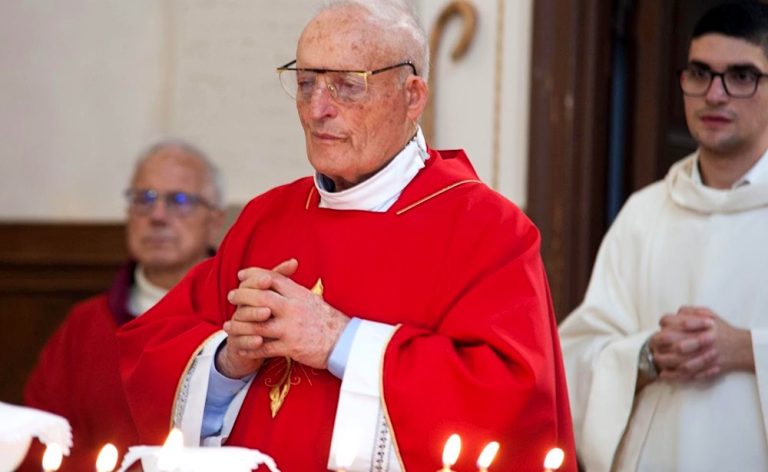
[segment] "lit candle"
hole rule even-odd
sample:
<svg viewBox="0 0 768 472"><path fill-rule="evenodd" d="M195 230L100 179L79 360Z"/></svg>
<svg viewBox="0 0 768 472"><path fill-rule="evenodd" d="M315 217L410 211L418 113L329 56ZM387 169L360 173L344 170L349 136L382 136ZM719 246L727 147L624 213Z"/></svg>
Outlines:
<svg viewBox="0 0 768 472"><path fill-rule="evenodd" d="M547 454L545 458L544 465L545 472L552 472L558 470L561 466L564 460L564 451L559 448L552 448Z"/></svg>
<svg viewBox="0 0 768 472"><path fill-rule="evenodd" d="M440 472L454 472L451 468L457 461L461 448L461 440L459 435L454 433L449 437L444 446L442 458L443 467Z"/></svg>
<svg viewBox="0 0 768 472"><path fill-rule="evenodd" d="M183 449L183 433L177 428L173 428L169 434L164 444L160 450L158 459L157 466L160 471L170 471L176 468L179 461L181 453Z"/></svg>
<svg viewBox="0 0 768 472"><path fill-rule="evenodd" d="M124 457L119 472L127 472L130 467L137 462L141 462L144 472L208 472L212 470L219 470L231 472L249 472L264 464L272 472L280 472L274 460L270 457L256 450L240 447L229 446L213 447L200 447L184 446L184 439L180 430L174 428L169 435L163 446L133 446L129 448Z"/></svg>
<svg viewBox="0 0 768 472"><path fill-rule="evenodd" d="M57 471L61 465L62 459L62 449L59 445L55 443L50 443L46 448L42 460L42 466L44 471L47 472Z"/></svg>
<svg viewBox="0 0 768 472"><path fill-rule="evenodd" d="M110 443L104 445L99 454L96 463L96 472L112 472L117 463L118 456L118 452L115 446Z"/></svg>
<svg viewBox="0 0 768 472"><path fill-rule="evenodd" d="M498 442L492 441L485 446L477 460L477 466L480 472L487 472L490 465L494 459L498 451L500 446Z"/></svg>

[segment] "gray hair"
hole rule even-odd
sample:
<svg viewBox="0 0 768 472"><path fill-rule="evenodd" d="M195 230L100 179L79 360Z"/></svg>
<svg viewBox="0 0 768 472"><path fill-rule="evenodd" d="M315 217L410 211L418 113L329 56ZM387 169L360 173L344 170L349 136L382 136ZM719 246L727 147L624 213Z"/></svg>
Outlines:
<svg viewBox="0 0 768 472"><path fill-rule="evenodd" d="M220 170L210 159L206 153L196 146L186 141L176 138L166 138L150 146L140 154L135 163L132 179L136 177L138 171L141 167L150 157L159 152L166 149L177 149L198 159L203 165L206 171L206 187L209 187L213 194L211 203L218 209L224 209L224 202L223 181Z"/></svg>
<svg viewBox="0 0 768 472"><path fill-rule="evenodd" d="M390 29L396 29L404 34L387 35L387 42L396 43L405 54L407 59L412 61L416 67L418 75L427 81L429 76L429 46L426 33L422 27L411 3L407 0L327 0L325 4L317 14L327 11L355 7L363 9L368 15L370 20L383 28Z"/></svg>

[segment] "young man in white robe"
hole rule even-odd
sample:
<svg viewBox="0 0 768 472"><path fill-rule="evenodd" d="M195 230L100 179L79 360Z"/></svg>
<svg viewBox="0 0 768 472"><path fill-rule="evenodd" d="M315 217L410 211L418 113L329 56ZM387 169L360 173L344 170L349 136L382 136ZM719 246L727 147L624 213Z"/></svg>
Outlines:
<svg viewBox="0 0 768 472"><path fill-rule="evenodd" d="M768 249L768 82L768 4L742 2L714 7L697 22L690 44L688 62L679 75L688 127L699 146L696 152L673 165L665 179L633 194L603 240L584 302L565 321L560 329L579 457L587 471L629 470L668 471L768 470Z"/></svg>

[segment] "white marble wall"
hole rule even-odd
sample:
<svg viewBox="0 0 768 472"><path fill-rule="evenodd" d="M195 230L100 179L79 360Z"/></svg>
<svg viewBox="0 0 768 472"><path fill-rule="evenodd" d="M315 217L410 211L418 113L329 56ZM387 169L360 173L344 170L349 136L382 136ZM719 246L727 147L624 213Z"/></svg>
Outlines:
<svg viewBox="0 0 768 472"><path fill-rule="evenodd" d="M293 58L300 29L316 8L319 0L33 0L5 0L0 3L0 143L0 221L117 221L123 217L122 193L137 152L152 140L168 135L190 139L208 151L223 169L229 204L238 205L274 185L306 175L311 170L305 160L302 137L292 102L282 93L273 68ZM474 0L481 20L475 42L462 62L452 63L448 56L457 24L450 25L436 68L439 80L435 147L467 147L481 176L518 204L525 205L530 33L532 0ZM428 26L448 0L418 0L418 7ZM497 100L500 105L499 125L493 125ZM494 85L498 71L501 95Z"/></svg>

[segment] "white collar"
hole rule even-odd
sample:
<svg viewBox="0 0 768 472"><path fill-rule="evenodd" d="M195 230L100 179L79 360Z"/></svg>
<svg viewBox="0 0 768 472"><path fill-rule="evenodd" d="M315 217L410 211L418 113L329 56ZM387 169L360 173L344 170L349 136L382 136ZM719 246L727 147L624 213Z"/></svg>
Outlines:
<svg viewBox="0 0 768 472"><path fill-rule="evenodd" d="M732 190L745 185L754 184L768 181L768 158L765 157L768 155L768 151L767 149L757 162L739 179L731 186L731 191ZM695 183L703 185L703 180L699 168L699 154L697 150L693 159L693 163L691 171L691 178Z"/></svg>
<svg viewBox="0 0 768 472"><path fill-rule="evenodd" d="M143 268L138 264L134 271L134 283L130 290L128 305L128 312L134 316L138 316L144 313L157 303L167 292L167 290L151 283L144 273Z"/></svg>
<svg viewBox="0 0 768 472"><path fill-rule="evenodd" d="M385 212L394 204L404 189L425 165L425 161L429 158L425 139L420 127L417 127L416 134L396 156L384 168L368 179L348 189L337 192L329 191L326 187L327 177L316 172L314 181L320 196L319 207L337 210L359 210L377 212Z"/></svg>

